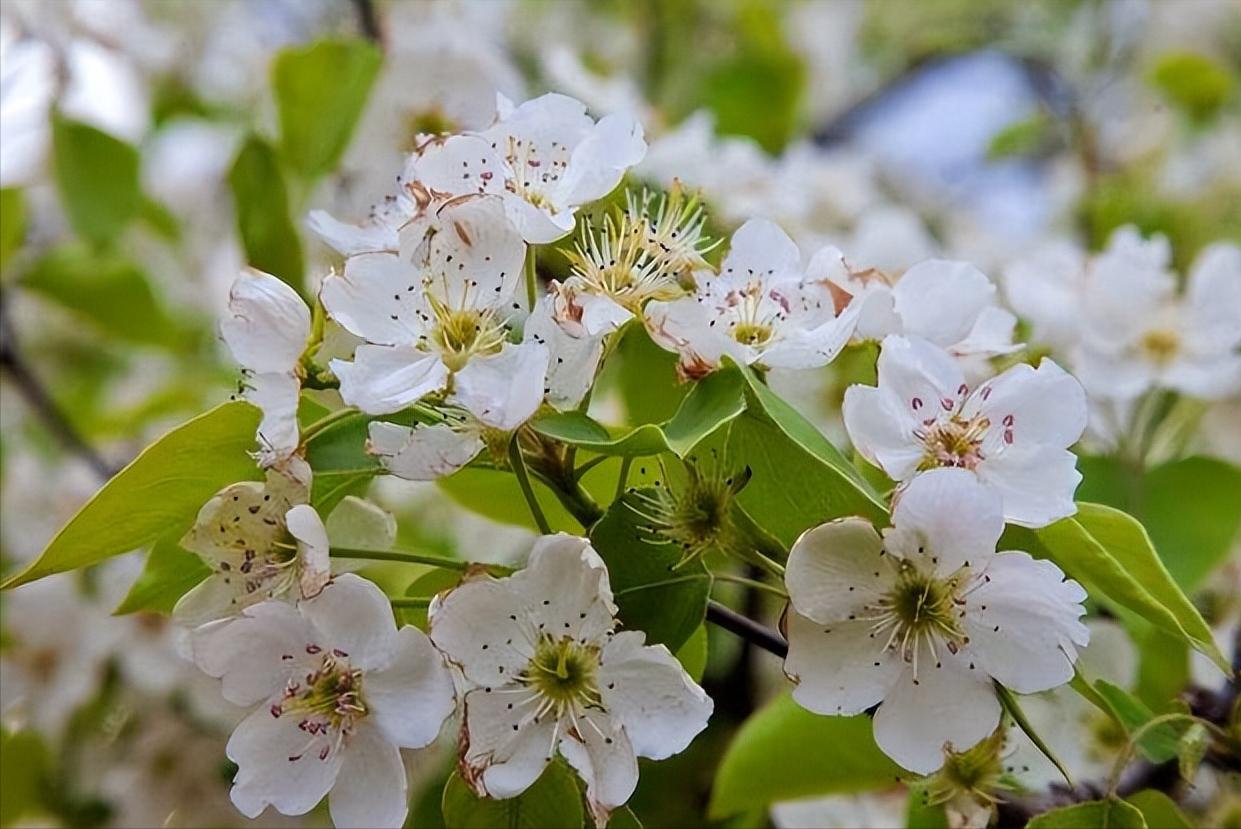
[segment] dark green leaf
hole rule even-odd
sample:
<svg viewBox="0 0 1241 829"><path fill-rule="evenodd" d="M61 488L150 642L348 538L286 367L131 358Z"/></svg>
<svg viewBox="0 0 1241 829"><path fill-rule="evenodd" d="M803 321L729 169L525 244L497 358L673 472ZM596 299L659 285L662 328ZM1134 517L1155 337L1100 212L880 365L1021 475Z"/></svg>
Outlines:
<svg viewBox="0 0 1241 829"><path fill-rule="evenodd" d="M370 43L358 40L324 40L308 45L285 49L275 59L272 71L272 84L279 113L281 148L291 167L306 179L313 179L335 168L349 141L382 61L381 52Z"/></svg>
<svg viewBox="0 0 1241 829"><path fill-rule="evenodd" d="M7 590L51 574L81 568L147 545L163 537L179 537L190 527L201 506L225 485L258 477L258 468L248 453L253 449L260 412L248 403L236 400L219 406L170 431L148 447L97 492L57 534L36 561L0 585Z"/></svg>
<svg viewBox="0 0 1241 829"><path fill-rule="evenodd" d="M278 277L296 289L302 291L304 272L304 263L300 239L290 217L286 182L275 151L267 142L252 134L242 146L228 175L237 223L248 263L254 267Z"/></svg>
<svg viewBox="0 0 1241 829"><path fill-rule="evenodd" d="M584 824L584 813L581 799L573 773L560 761L553 761L531 787L517 797L501 800L479 798L455 771L443 790L442 809L445 825L449 829L580 829Z"/></svg>
<svg viewBox="0 0 1241 829"><path fill-rule="evenodd" d="M131 587L123 601L114 612L119 615L143 611L170 614L177 601L186 593L210 574L211 570L198 556L181 548L178 543L178 538L164 538L152 545L143 570Z"/></svg>
<svg viewBox="0 0 1241 829"><path fill-rule="evenodd" d="M709 651L709 640L707 628L704 623L698 627L680 647L675 654L685 670L696 682L700 682L707 666Z"/></svg>
<svg viewBox="0 0 1241 829"><path fill-rule="evenodd" d="M25 235L25 205L22 190L15 188L2 188L0 192L0 272L6 270L12 255L20 249Z"/></svg>
<svg viewBox="0 0 1241 829"><path fill-rule="evenodd" d="M0 826L12 826L21 818L38 807L41 795L40 791L49 762L47 751L39 734L33 731L22 731L11 734L0 729L0 767L5 771L0 777Z"/></svg>
<svg viewBox="0 0 1241 829"><path fill-rule="evenodd" d="M902 770L875 746L870 718L863 715L848 717L821 717L802 708L786 693L752 716L735 736L718 769L708 813L717 820L758 807L765 808L774 802L839 793L861 792L889 786L902 774Z"/></svg>
<svg viewBox="0 0 1241 829"><path fill-rule="evenodd" d="M71 120L57 114L52 117L52 136L55 177L61 202L71 225L79 236L97 245L112 243L138 211L141 203L139 180L139 154L134 147L91 126Z"/></svg>
<svg viewBox="0 0 1241 829"><path fill-rule="evenodd" d="M1147 824L1141 812L1133 806L1121 800L1102 800L1083 803L1046 812L1031 819L1026 825L1026 829L1147 829Z"/></svg>

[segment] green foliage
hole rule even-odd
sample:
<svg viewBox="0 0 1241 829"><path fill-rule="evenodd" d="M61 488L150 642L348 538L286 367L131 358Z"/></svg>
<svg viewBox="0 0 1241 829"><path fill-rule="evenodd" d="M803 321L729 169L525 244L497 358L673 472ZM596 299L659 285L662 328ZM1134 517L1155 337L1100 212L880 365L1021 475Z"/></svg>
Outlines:
<svg viewBox="0 0 1241 829"><path fill-rule="evenodd" d="M49 762L46 749L39 734L34 731L21 731L13 733L0 729L0 767L4 772L0 777L0 826L12 826L39 807L42 786Z"/></svg>
<svg viewBox="0 0 1241 829"><path fill-rule="evenodd" d="M644 522L636 510L641 509L634 493L613 503L603 518L592 528L590 536L592 545L608 566L611 585L619 611L619 618L626 627L645 631L649 644L664 644L675 653L703 623L712 579L700 560L691 561L674 570L683 553L680 547L672 543L655 541L639 528Z"/></svg>
<svg viewBox="0 0 1241 829"><path fill-rule="evenodd" d="M115 612L119 615L141 612L150 612L170 614L179 599L210 574L211 570L198 556L181 548L178 543L179 538L163 538L152 545L143 570L140 574Z"/></svg>
<svg viewBox="0 0 1241 829"><path fill-rule="evenodd" d="M134 263L118 254L96 253L80 245L72 244L53 249L33 263L22 277L22 286L68 309L89 322L101 333L125 342L149 346L177 347L188 343L188 337L153 291L148 276Z"/></svg>
<svg viewBox="0 0 1241 829"><path fill-rule="evenodd" d="M906 813L905 826L909 829L951 829L943 803L932 803L925 785L910 786Z"/></svg>
<svg viewBox="0 0 1241 829"><path fill-rule="evenodd" d="M0 193L0 274L6 270L13 254L19 250L24 239L26 228L24 196L22 190L15 188L1 188Z"/></svg>
<svg viewBox="0 0 1241 829"><path fill-rule="evenodd" d="M994 687L1003 709L1013 721L1038 749L1056 768L1071 787L1075 784L1064 765L1041 737L1025 715L1019 704L1015 695L1000 683L994 682Z"/></svg>
<svg viewBox="0 0 1241 829"><path fill-rule="evenodd" d="M1137 615L1164 631L1182 637L1226 671L1229 663L1213 642L1210 630L1197 610L1177 585L1161 562L1141 524L1124 512L1098 504L1080 503L1078 514L1036 531L1031 539L1029 532L1011 527L1005 536L1011 539L1025 539L1029 547L1018 541L1018 547L1050 556L1071 576L1081 582L1095 600L1105 600Z"/></svg>
<svg viewBox="0 0 1241 829"><path fill-rule="evenodd" d="M687 673L697 682L701 681L707 665L709 653L709 635L705 623L698 626L685 642L676 650L675 655Z"/></svg>
<svg viewBox="0 0 1241 829"><path fill-rule="evenodd" d="M562 761L556 760L551 763L536 782L521 795L503 800L494 800L477 797L458 773L453 773L443 790L442 809L445 826L449 829L580 829L585 823L583 807L574 775Z"/></svg>
<svg viewBox="0 0 1241 829"><path fill-rule="evenodd" d="M258 135L250 135L243 144L228 174L238 229L248 263L255 268L275 275L299 291L303 290L304 262L300 239L290 217L288 189L276 150Z"/></svg>
<svg viewBox="0 0 1241 829"><path fill-rule="evenodd" d="M1141 811L1123 800L1106 800L1092 801L1048 811L1033 818L1026 824L1026 829L1145 829L1148 825Z"/></svg>
<svg viewBox="0 0 1241 829"><path fill-rule="evenodd" d="M1211 118L1228 102L1234 91L1234 80L1227 68L1203 54L1188 52L1174 52L1162 55L1151 71L1149 78L1151 84L1172 104L1194 121L1202 122Z"/></svg>
<svg viewBox="0 0 1241 829"><path fill-rule="evenodd" d="M712 793L709 812L714 819L721 819L779 801L831 794L867 791L891 785L903 772L874 744L871 719L863 715L848 717L818 716L798 706L788 694L782 695L751 717L736 735L721 762Z"/></svg>
<svg viewBox="0 0 1241 829"><path fill-rule="evenodd" d="M323 40L308 45L286 49L275 58L272 70L272 83L279 115L281 152L291 168L306 179L314 179L334 169L347 146L382 62L382 53L372 44L358 40Z"/></svg>
<svg viewBox="0 0 1241 829"><path fill-rule="evenodd" d="M991 138L987 148L987 159L994 161L1009 158L1039 156L1044 155L1054 149L1056 144L1055 123L1046 112L1041 110L1029 117L1015 122L1002 129Z"/></svg>
<svg viewBox="0 0 1241 829"><path fill-rule="evenodd" d="M39 557L25 569L5 581L0 587L12 588L52 574L85 567L167 537L179 537L190 527L201 506L223 487L234 482L256 478L258 470L249 453L253 446L260 413L248 403L236 401L223 404L175 428L152 444L96 493L51 541Z"/></svg>
<svg viewBox="0 0 1241 829"><path fill-rule="evenodd" d="M80 237L98 246L110 244L138 212L141 205L141 195L139 183L139 154L134 147L91 126L74 121L57 114L52 117L52 140L55 177L60 198L70 224Z"/></svg>
<svg viewBox="0 0 1241 829"><path fill-rule="evenodd" d="M1138 809L1142 814L1148 827L1159 829L1190 829L1193 825L1172 799L1162 792L1148 788L1127 798L1127 802Z"/></svg>
<svg viewBox="0 0 1241 829"><path fill-rule="evenodd" d="M1094 685L1095 689L1104 700L1115 718L1131 736L1157 715L1142 702L1123 689L1103 680L1099 680ZM1137 744L1138 748L1145 757L1156 764L1175 758L1180 737L1187 730L1187 722L1177 720L1154 726L1141 735Z"/></svg>

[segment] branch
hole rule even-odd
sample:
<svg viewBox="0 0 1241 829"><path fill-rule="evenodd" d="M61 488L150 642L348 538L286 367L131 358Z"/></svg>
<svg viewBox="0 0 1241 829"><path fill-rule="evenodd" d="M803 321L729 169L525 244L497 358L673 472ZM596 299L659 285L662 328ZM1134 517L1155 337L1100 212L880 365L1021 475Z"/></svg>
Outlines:
<svg viewBox="0 0 1241 829"><path fill-rule="evenodd" d="M737 613L712 599L707 606L706 619L711 622L753 644L783 659L787 656L788 644L777 632L758 623L747 617Z"/></svg>
<svg viewBox="0 0 1241 829"><path fill-rule="evenodd" d="M4 297L0 294L0 367L11 380L34 414L57 440L70 452L84 461L104 480L110 479L119 470L106 460L82 437L26 362L18 347L16 334L10 319Z"/></svg>
<svg viewBox="0 0 1241 829"><path fill-rule="evenodd" d="M382 47L383 43L383 32L372 0L352 0L358 27L363 36L370 41Z"/></svg>

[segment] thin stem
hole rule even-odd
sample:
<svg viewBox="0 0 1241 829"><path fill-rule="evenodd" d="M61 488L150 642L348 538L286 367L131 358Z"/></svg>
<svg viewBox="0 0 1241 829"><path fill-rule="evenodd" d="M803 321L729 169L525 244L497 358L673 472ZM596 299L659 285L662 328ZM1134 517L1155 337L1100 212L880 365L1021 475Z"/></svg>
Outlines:
<svg viewBox="0 0 1241 829"><path fill-rule="evenodd" d="M602 463L608 460L611 456L605 455L599 455L581 464L573 472L575 480L579 480L590 470Z"/></svg>
<svg viewBox="0 0 1241 829"><path fill-rule="evenodd" d="M738 613L711 599L707 605L706 619L714 624L783 659L787 656L788 644L780 634Z"/></svg>
<svg viewBox="0 0 1241 829"><path fill-rule="evenodd" d="M750 550L742 556L748 561L755 564L764 570L778 578L783 579L785 572L785 567L781 564L765 555L757 550Z"/></svg>
<svg viewBox="0 0 1241 829"><path fill-rule="evenodd" d="M529 245L527 251L525 274L528 310L533 313L537 298L537 255L534 245Z"/></svg>
<svg viewBox="0 0 1241 829"><path fill-rule="evenodd" d="M613 500L619 500L624 496L631 467L633 458L630 456L624 456L618 475L616 490Z"/></svg>
<svg viewBox="0 0 1241 829"><path fill-rule="evenodd" d="M357 409L350 406L331 412L303 429L301 441L305 445L322 433L339 423L356 415L363 414Z"/></svg>
<svg viewBox="0 0 1241 829"><path fill-rule="evenodd" d="M410 563L428 565L445 569L464 571L470 566L470 562L430 553L390 550L385 551L338 547L333 546L331 550L331 556L336 558Z"/></svg>
<svg viewBox="0 0 1241 829"><path fill-rule="evenodd" d="M723 574L713 573L712 576L715 581L720 581L740 584L767 592L786 600L789 598L787 593L778 587L758 580L731 574Z"/></svg>
<svg viewBox="0 0 1241 829"><path fill-rule="evenodd" d="M509 445L509 456L513 472L525 497L536 525L542 534L547 535L552 534L550 526L534 493L522 453L516 435Z"/></svg>
<svg viewBox="0 0 1241 829"><path fill-rule="evenodd" d="M411 609L427 609L432 600L432 597L388 597L392 608Z"/></svg>
<svg viewBox="0 0 1241 829"><path fill-rule="evenodd" d="M359 29L361 33L365 38L378 45L382 46L383 34L372 0L352 0Z"/></svg>

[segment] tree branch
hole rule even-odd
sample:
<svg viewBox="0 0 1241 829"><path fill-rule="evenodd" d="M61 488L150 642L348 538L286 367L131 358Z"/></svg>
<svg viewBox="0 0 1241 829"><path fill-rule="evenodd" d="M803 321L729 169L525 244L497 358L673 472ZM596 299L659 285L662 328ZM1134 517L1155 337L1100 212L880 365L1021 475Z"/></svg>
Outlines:
<svg viewBox="0 0 1241 829"><path fill-rule="evenodd" d="M783 659L787 656L788 644L777 632L758 623L747 617L737 613L712 599L707 606L706 619L711 622L753 644Z"/></svg>
<svg viewBox="0 0 1241 829"><path fill-rule="evenodd" d="M358 27L364 37L379 46L383 46L383 32L372 0L352 0Z"/></svg>

